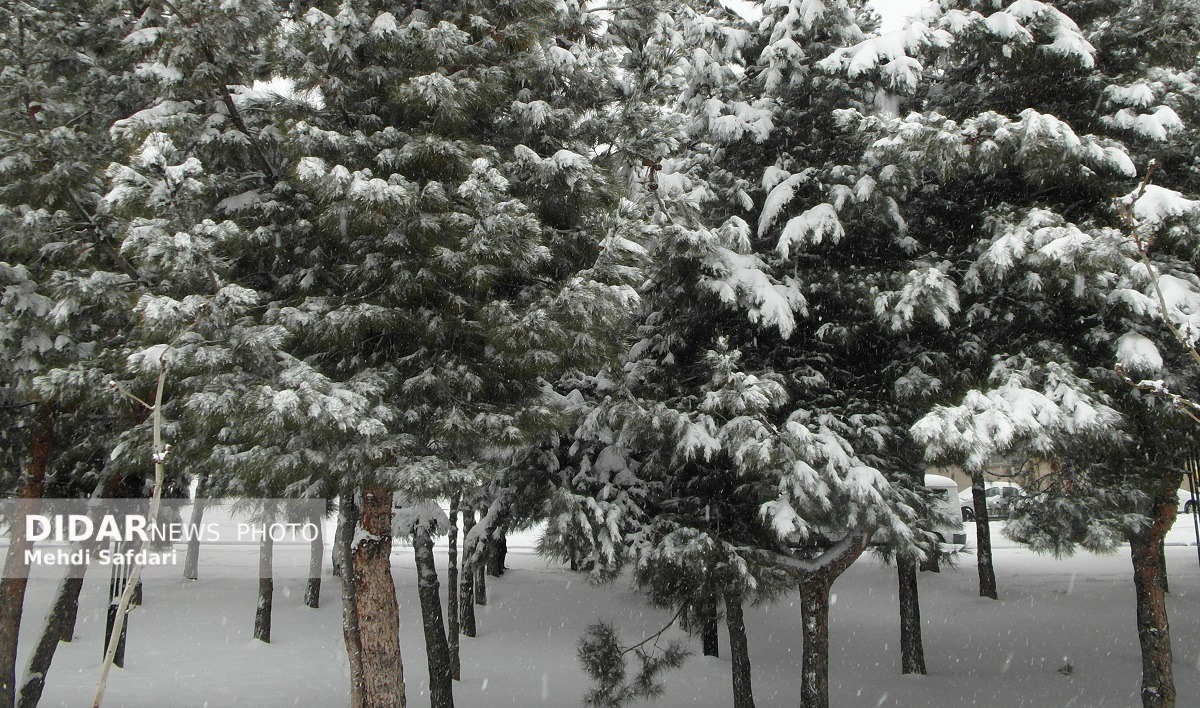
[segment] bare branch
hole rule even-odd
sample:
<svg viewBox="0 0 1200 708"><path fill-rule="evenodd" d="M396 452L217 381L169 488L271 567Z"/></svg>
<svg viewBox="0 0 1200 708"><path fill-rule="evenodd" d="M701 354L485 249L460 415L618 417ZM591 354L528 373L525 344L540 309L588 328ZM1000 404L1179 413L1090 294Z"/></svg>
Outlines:
<svg viewBox="0 0 1200 708"><path fill-rule="evenodd" d="M656 640L670 628L683 613L689 603L685 601L681 603L679 608L673 616L655 633L647 637L642 641L622 650L621 654L622 656L641 647L654 640Z"/></svg>

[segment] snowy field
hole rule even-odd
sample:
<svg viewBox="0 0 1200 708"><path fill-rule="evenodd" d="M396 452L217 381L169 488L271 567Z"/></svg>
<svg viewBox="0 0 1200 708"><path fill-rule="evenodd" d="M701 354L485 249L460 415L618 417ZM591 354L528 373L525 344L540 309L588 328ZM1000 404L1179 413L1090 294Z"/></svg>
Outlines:
<svg viewBox="0 0 1200 708"><path fill-rule="evenodd" d="M1128 549L1111 556L1082 555L1062 560L1038 556L998 537L995 561L1002 599L998 602L978 598L974 555L962 556L956 568L919 576L928 677L902 677L899 671L896 581L893 569L865 556L836 583L831 619L831 706L1130 706L1138 703L1140 663L1134 627L1134 598ZM256 579L205 578L203 573L251 558L244 550L211 548L202 555L200 581L182 582L175 570L150 572L144 606L131 613L126 668L113 670L104 705L120 708L346 706L348 673L340 626L341 612L338 581L327 578L320 610L304 608L302 572L277 584L272 645L251 639ZM463 680L454 687L459 708L578 705L586 684L575 660L575 643L586 625L599 616L615 620L629 641L656 630L669 614L648 608L624 583L596 589L568 570L531 554L529 535L512 538L506 576L489 580L490 603L479 609L479 637L463 639ZM774 605L746 610L756 700L759 707L797 706L799 693L800 609L787 599ZM1184 517L1169 536L1170 614L1180 705L1200 705L1200 571L1190 517ZM89 705L100 662L107 573L92 571L85 586L75 642L60 645L41 705ZM667 692L656 707L731 705L727 644L722 627L721 659L693 655L682 669L667 675ZM410 706L427 705L426 677L411 549L400 548L392 556L402 613L401 638ZM55 588L54 578L34 579L27 601L19 667L23 667ZM304 567L301 549L293 546L295 568Z"/></svg>

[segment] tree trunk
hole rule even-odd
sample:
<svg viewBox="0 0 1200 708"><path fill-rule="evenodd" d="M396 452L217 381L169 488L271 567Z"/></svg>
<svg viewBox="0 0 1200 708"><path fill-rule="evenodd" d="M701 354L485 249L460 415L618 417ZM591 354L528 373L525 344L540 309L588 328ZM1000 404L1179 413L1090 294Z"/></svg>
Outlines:
<svg viewBox="0 0 1200 708"><path fill-rule="evenodd" d="M701 606L698 611L703 655L711 657L719 657L719 651L717 609L717 597L713 595L701 600Z"/></svg>
<svg viewBox="0 0 1200 708"><path fill-rule="evenodd" d="M258 595L254 623L253 638L270 644L273 603L273 540L270 534L271 521L269 518L264 525L264 534L260 544Z"/></svg>
<svg viewBox="0 0 1200 708"><path fill-rule="evenodd" d="M418 579L418 590L427 655L431 708L453 708L453 683L450 652L442 617L439 583L435 563L432 538L428 526L419 523L413 530L413 541Z"/></svg>
<svg viewBox="0 0 1200 708"><path fill-rule="evenodd" d="M802 583L800 587L801 592L803 637L801 688L801 707L806 708L829 708L828 672L829 660L828 633L830 584L826 578L818 574Z"/></svg>
<svg viewBox="0 0 1200 708"><path fill-rule="evenodd" d="M64 635L73 635L74 622L78 612L78 603L88 563L72 563L61 580L55 600L47 616L42 634L31 658L20 691L18 702L19 708L36 708L43 692L46 678L56 652L59 641L70 641L63 639Z"/></svg>
<svg viewBox="0 0 1200 708"><path fill-rule="evenodd" d="M751 667L748 649L748 642L743 613L742 598L728 593L725 597L726 618L732 669L733 708L754 708L751 675Z"/></svg>
<svg viewBox="0 0 1200 708"><path fill-rule="evenodd" d="M25 472L17 514L13 521L13 534L5 561L3 577L0 581L0 708L13 708L16 701L16 659L19 630L23 613L23 603L28 583L27 570L24 566L24 552L34 546L25 536L26 518L33 510L33 500L41 498L54 444L54 421L52 408L42 405L37 414L40 427L31 440L29 464Z"/></svg>
<svg viewBox="0 0 1200 708"><path fill-rule="evenodd" d="M80 570L78 578L66 578L63 582L70 582L77 601L71 603L65 607L61 622L59 623L60 633L60 641L69 643L73 641L76 627L79 605L77 600L83 585L83 573L87 567L85 563Z"/></svg>
<svg viewBox="0 0 1200 708"><path fill-rule="evenodd" d="M493 535L489 538L487 546L487 574L493 577L500 577L504 574L507 550L507 541L505 532L500 532L498 538Z"/></svg>
<svg viewBox="0 0 1200 708"><path fill-rule="evenodd" d="M1171 488L1171 499L1156 498L1152 512L1152 524L1148 529L1130 538L1130 548L1133 566L1137 609L1137 623L1142 662L1142 703L1144 708L1174 708L1176 704L1176 693L1173 677L1173 661L1164 589L1160 541L1174 522L1177 503Z"/></svg>
<svg viewBox="0 0 1200 708"><path fill-rule="evenodd" d="M989 521L987 509L983 473L972 474L972 494L977 536L977 558L979 582L979 596L992 599L998 599L996 579L993 565Z"/></svg>
<svg viewBox="0 0 1200 708"><path fill-rule="evenodd" d="M344 566L349 556L350 550L350 539L354 536L355 524L340 523L348 516L353 517L357 515L353 505L353 499L347 494L339 495L339 522L335 528L334 544L331 553L331 570L334 577L342 578Z"/></svg>
<svg viewBox="0 0 1200 708"><path fill-rule="evenodd" d="M828 670L829 666L829 595L833 583L862 553L869 543L869 535L852 540L837 556L824 559L816 570L803 572L800 587L803 643L801 675L801 707L806 708L829 708Z"/></svg>
<svg viewBox="0 0 1200 708"><path fill-rule="evenodd" d="M189 531L192 535L188 538L183 574L183 579L194 580L198 579L198 560L201 542L200 533L207 501L204 497L200 497L199 490L194 501L189 523Z"/></svg>
<svg viewBox="0 0 1200 708"><path fill-rule="evenodd" d="M452 679L456 681L461 679L460 639L458 587L458 548L457 544L459 508L461 495L455 494L450 501L448 547L447 607L448 623L447 634L450 656L450 671Z"/></svg>
<svg viewBox="0 0 1200 708"><path fill-rule="evenodd" d="M323 520L319 514L314 514L308 521L315 526L315 536L310 544L310 556L308 577L304 597L305 606L315 609L320 608L320 597L323 568L324 541L323 536Z"/></svg>
<svg viewBox="0 0 1200 708"><path fill-rule="evenodd" d="M351 682L349 700L351 708L364 708L363 668L361 636L359 628L358 608L353 579L353 557L351 551L351 543L357 523L357 512L352 495L344 494L340 496L338 524L335 536L337 546L334 551L334 557L343 559L342 590L343 624L343 633L347 651Z"/></svg>
<svg viewBox="0 0 1200 708"><path fill-rule="evenodd" d="M488 539L484 541L484 548L477 561L471 563L474 576L474 601L476 605L483 606L487 606L487 584L486 561L491 551L492 540Z"/></svg>
<svg viewBox="0 0 1200 708"><path fill-rule="evenodd" d="M903 674L927 674L926 670L921 629L921 620L918 589L917 561L912 557L901 553L896 558L899 589L900 643Z"/></svg>
<svg viewBox="0 0 1200 708"><path fill-rule="evenodd" d="M353 570L352 576L357 613L363 672L363 708L402 708L406 705L402 661L399 644L399 616L396 592L390 564L392 545L392 491L380 488L364 489L361 516L363 535L354 542L351 555Z"/></svg>
<svg viewBox="0 0 1200 708"><path fill-rule="evenodd" d="M459 582L458 595L458 607L461 625L460 630L462 634L468 637L475 637L477 632L474 604L475 591L474 584L475 573L469 555L465 540L475 526L474 510L467 506L463 511L463 533L464 539L463 558Z"/></svg>
<svg viewBox="0 0 1200 708"><path fill-rule="evenodd" d="M1165 535L1159 538L1160 577L1162 586L1164 593L1169 593L1169 579L1167 569L1166 554Z"/></svg>

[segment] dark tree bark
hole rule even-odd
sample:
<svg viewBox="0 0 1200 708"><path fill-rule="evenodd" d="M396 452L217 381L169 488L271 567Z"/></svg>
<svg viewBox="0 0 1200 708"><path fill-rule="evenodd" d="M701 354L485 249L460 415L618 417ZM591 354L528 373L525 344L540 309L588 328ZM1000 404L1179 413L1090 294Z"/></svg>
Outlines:
<svg viewBox="0 0 1200 708"><path fill-rule="evenodd" d="M367 533L354 544L350 555L362 666L363 708L403 708L406 704L402 661L398 638L399 616L396 592L390 566L390 556L392 548L392 491L380 488L364 489L361 513L361 527Z"/></svg>
<svg viewBox="0 0 1200 708"><path fill-rule="evenodd" d="M453 708L453 679L451 673L451 657L442 617L439 581L436 571L432 537L426 524L418 524L413 531L413 542L418 580L418 590L427 655L431 708Z"/></svg>
<svg viewBox="0 0 1200 708"><path fill-rule="evenodd" d="M704 656L719 657L719 638L717 598L713 595L702 599L698 614L699 618L702 652Z"/></svg>
<svg viewBox="0 0 1200 708"><path fill-rule="evenodd" d="M266 643L270 643L273 605L273 540L270 534L271 521L268 519L264 526L265 531L260 545L258 594L254 622L253 638Z"/></svg>
<svg viewBox="0 0 1200 708"><path fill-rule="evenodd" d="M1155 499L1151 513L1152 523L1148 529L1130 537L1130 548L1133 566L1137 611L1137 625L1142 661L1142 703L1144 708L1174 708L1176 704L1176 691L1173 678L1173 661L1162 571L1163 567L1160 542L1175 521L1177 501L1173 487L1169 491L1170 499L1161 495Z"/></svg>
<svg viewBox="0 0 1200 708"><path fill-rule="evenodd" d="M74 638L77 621L79 605L77 600L71 603L65 607L62 619L59 625L60 629L60 641L70 643ZM71 592L73 592L77 599L82 588L83 580L82 575L88 564L84 564L79 571L80 577L76 578L67 578L64 582L70 582L72 586Z"/></svg>
<svg viewBox="0 0 1200 708"><path fill-rule="evenodd" d="M33 510L33 500L41 497L53 450L54 440L54 415L51 406L41 406L37 414L38 428L31 440L29 462L24 474L17 514L13 522L13 535L5 561L3 577L0 581L0 708L13 708L16 702L17 692L15 668L19 630L23 613L23 604L28 583L27 573L24 567L24 552L34 546L25 536L25 519Z"/></svg>
<svg viewBox="0 0 1200 708"><path fill-rule="evenodd" d="M801 675L801 705L805 708L829 708L828 668L829 664L829 597L832 584L864 551L869 540L868 535L853 540L837 556L825 559L816 570L803 572L800 587L803 643Z"/></svg>
<svg viewBox="0 0 1200 708"><path fill-rule="evenodd" d="M469 506L463 509L463 528L464 544L462 565L460 575L458 593L458 606L461 625L460 630L463 635L470 637L475 637L477 632L474 604L475 592L474 583L475 573L469 555L465 540L475 526L474 511Z"/></svg>
<svg viewBox="0 0 1200 708"><path fill-rule="evenodd" d="M919 601L917 564L914 558L905 554L898 554L896 559L899 589L900 643L903 674L927 674L921 631L921 618Z"/></svg>
<svg viewBox="0 0 1200 708"><path fill-rule="evenodd" d="M308 521L315 526L316 534L310 545L310 556L308 577L304 597L305 606L315 609L320 607L320 597L323 569L324 540L323 535L323 520L319 514L313 514Z"/></svg>
<svg viewBox="0 0 1200 708"><path fill-rule="evenodd" d="M748 640L743 616L742 597L728 593L725 597L726 619L732 668L733 708L754 708L754 703L751 678L751 667L748 649Z"/></svg>
<svg viewBox="0 0 1200 708"><path fill-rule="evenodd" d="M803 635L801 690L801 705L805 708L825 708L829 707L828 682L828 632L830 583L824 577L815 577L802 583L800 587L801 592Z"/></svg>
<svg viewBox="0 0 1200 708"><path fill-rule="evenodd" d="M198 580L198 561L201 542L199 530L202 524L207 500L200 495L200 487L198 484L197 491L189 521L189 529L192 535L188 540L183 571L183 579Z"/></svg>
<svg viewBox="0 0 1200 708"><path fill-rule="evenodd" d="M492 541L488 540L485 543L483 552L477 562L472 562L472 569L474 576L474 601L476 605L483 606L487 606L487 584L486 559L490 551Z"/></svg>
<svg viewBox="0 0 1200 708"><path fill-rule="evenodd" d="M506 534L502 531L498 533L498 537L494 535L489 538L487 546L487 574L493 577L500 577L505 573L505 568L507 549L507 541Z"/></svg>
<svg viewBox="0 0 1200 708"><path fill-rule="evenodd" d="M461 495L456 494L451 497L449 516L447 596L447 634L450 656L450 670L452 679L456 681L461 679L460 638L458 572L458 547L457 542Z"/></svg>
<svg viewBox="0 0 1200 708"><path fill-rule="evenodd" d="M48 673L60 641L64 641L63 636L69 633L73 635L75 617L78 612L78 603L88 563L72 563L61 581L53 604L47 616L43 631L29 663L20 692L17 705L21 708L36 708L40 700Z"/></svg>
<svg viewBox="0 0 1200 708"><path fill-rule="evenodd" d="M342 576L343 633L346 644L351 681L349 700L350 708L364 708L364 688L361 634L359 628L358 608L353 579L353 560L351 545L354 530L358 522L358 514L351 495L343 494L340 498L338 525L335 535L337 546L334 551L334 557L344 559L342 568L346 571Z"/></svg>
<svg viewBox="0 0 1200 708"><path fill-rule="evenodd" d="M357 512L349 495L343 493L339 498L339 522L335 528L335 533L331 557L331 570L334 577L344 578L343 571L350 553L350 541L353 537L356 526L352 524L341 523L347 516L356 518Z"/></svg>
<svg viewBox="0 0 1200 708"><path fill-rule="evenodd" d="M998 600L997 584L993 565L989 521L986 500L983 473L972 474L972 499L976 518L977 548L977 558L979 582L979 596Z"/></svg>
<svg viewBox="0 0 1200 708"><path fill-rule="evenodd" d="M1159 539L1160 576L1164 593L1169 593L1169 581L1167 569L1165 539L1165 535Z"/></svg>

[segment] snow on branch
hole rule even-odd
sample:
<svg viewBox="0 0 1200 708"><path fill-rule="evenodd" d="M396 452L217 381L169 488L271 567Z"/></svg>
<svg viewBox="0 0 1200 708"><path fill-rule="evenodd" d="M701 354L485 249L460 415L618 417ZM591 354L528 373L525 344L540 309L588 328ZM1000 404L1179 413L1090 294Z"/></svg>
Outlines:
<svg viewBox="0 0 1200 708"><path fill-rule="evenodd" d="M795 312L804 310L804 299L798 288L791 282L777 282L766 272L767 266L758 256L751 254L740 254L723 247L717 247L712 250L708 265L709 275L703 278L702 283L726 304L744 309L752 323L777 329L782 337L788 338L795 329Z"/></svg>
<svg viewBox="0 0 1200 708"><path fill-rule="evenodd" d="M1173 336L1185 349L1194 363L1200 364L1200 353L1196 346L1200 333L1200 284L1194 275L1189 279L1163 274L1152 264L1149 253L1154 241L1154 232L1170 220L1196 216L1200 211L1200 202L1186 199L1180 193L1150 184L1159 163L1151 161L1138 188L1128 195L1113 200L1113 205L1122 220L1126 234L1136 247L1158 305L1158 314ZM1118 342L1116 371L1128 385L1169 399L1175 409L1182 411L1200 425L1200 404L1170 390L1162 380L1134 381L1126 372L1126 366L1131 370L1160 368L1163 360L1156 348L1152 351L1128 334Z"/></svg>
<svg viewBox="0 0 1200 708"><path fill-rule="evenodd" d="M846 234L833 204L823 203L815 206L788 221L779 239L776 250L782 258L788 258L793 249L802 250L807 246L820 244L826 239L835 244Z"/></svg>
<svg viewBox="0 0 1200 708"><path fill-rule="evenodd" d="M1043 454L1051 452L1060 441L1075 435L1101 430L1114 422L1115 412L1077 387L1078 382L1060 367L1048 366L1044 392L1028 387L1028 377L1012 371L1002 385L985 391L969 390L957 406L937 406L911 427L910 432L915 442L925 448L925 457L930 462L959 464L968 472L982 471L990 462L1018 449L1024 449Z"/></svg>
<svg viewBox="0 0 1200 708"><path fill-rule="evenodd" d="M888 322L893 331L902 331L908 328L922 315L926 315L942 328L950 328L950 315L959 311L960 307L957 286L947 274L948 262L912 270L906 276L902 290L881 293L874 302L875 315Z"/></svg>
<svg viewBox="0 0 1200 708"><path fill-rule="evenodd" d="M1096 50L1087 40L1076 23L1060 10L1041 0L1017 0L1008 6L985 16L975 10L945 9L943 5L933 5L919 16L920 21L936 26L953 37L974 33L994 37L1005 57L1012 57L1014 46L1033 46L1041 52L1073 61L1083 68L1094 67Z"/></svg>
<svg viewBox="0 0 1200 708"><path fill-rule="evenodd" d="M878 70L888 87L896 91L910 91L915 89L921 77L923 67L915 57L928 47L947 47L952 40L951 34L942 28L934 29L917 20L904 29L867 39L855 45L839 49L817 64L821 69L831 73L842 72L852 79L869 72Z"/></svg>

